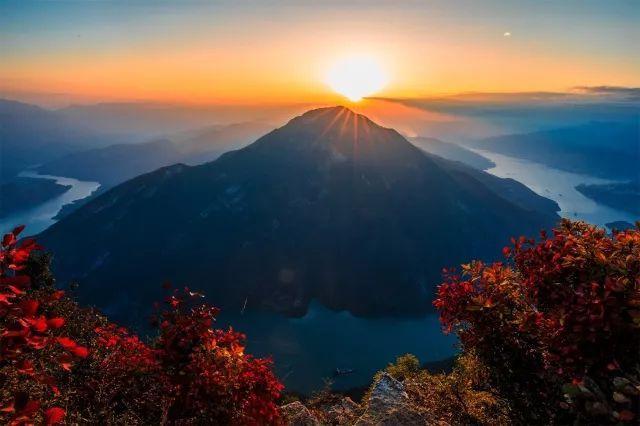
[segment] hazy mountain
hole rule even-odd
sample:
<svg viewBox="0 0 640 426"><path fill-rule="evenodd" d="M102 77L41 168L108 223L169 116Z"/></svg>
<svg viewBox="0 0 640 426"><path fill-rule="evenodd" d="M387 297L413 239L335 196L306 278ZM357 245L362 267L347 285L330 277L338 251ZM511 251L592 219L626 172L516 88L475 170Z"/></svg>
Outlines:
<svg viewBox="0 0 640 426"><path fill-rule="evenodd" d="M559 169L601 177L635 179L639 178L640 150L640 130L637 119L635 121L621 122L592 122L584 125L523 134L515 134L489 138L473 143L474 147L492 151L545 164Z"/></svg>
<svg viewBox="0 0 640 426"><path fill-rule="evenodd" d="M146 172L177 162L176 159L180 157L180 153L172 142L166 139L134 144L117 144L102 148L77 152L44 164L37 169L39 173L76 178L82 180L97 181L106 186L112 186Z"/></svg>
<svg viewBox="0 0 640 426"><path fill-rule="evenodd" d="M75 122L84 123L94 129L108 133L132 136L145 139L156 138L164 138L168 135L210 125L211 123L226 124L251 121L281 123L293 114L308 109L306 104L289 104L268 106L262 105L189 104L181 103L139 102L106 102L94 104L76 104L57 110L60 114Z"/></svg>
<svg viewBox="0 0 640 426"><path fill-rule="evenodd" d="M21 178L15 178L8 182L0 184L0 217L4 217L16 212L29 209L52 198L62 194L72 187L59 184L52 180L47 179L29 178Z"/></svg>
<svg viewBox="0 0 640 426"><path fill-rule="evenodd" d="M42 233L40 241L56 254L54 266L62 284L73 279L80 281L80 297L126 320L146 312L161 282L169 280L205 290L216 304L230 309L269 309L291 314L302 314L313 297L333 309L347 309L358 315L405 315L422 313L430 308L434 286L439 282L441 268L474 258L493 256L514 235L533 233L557 221L557 206L512 180L504 181L463 165L425 154L392 129L384 128L342 106L309 111L240 150L229 152L213 162L198 166L174 165L136 178L107 191Z"/></svg>
<svg viewBox="0 0 640 426"><path fill-rule="evenodd" d="M435 138L421 137L414 137L409 139L413 144L430 153L447 159L464 163L480 170L485 170L495 166L492 161L468 149L456 144L443 141Z"/></svg>
<svg viewBox="0 0 640 426"><path fill-rule="evenodd" d="M576 186L576 190L599 203L624 211L637 215L640 221L640 179L632 181L603 184L583 184Z"/></svg>
<svg viewBox="0 0 640 426"><path fill-rule="evenodd" d="M11 178L27 167L31 166L57 158L78 150L113 143L113 139L107 136L95 133L87 128L72 122L55 112L31 105L4 99L0 99L0 180L6 180Z"/></svg>
<svg viewBox="0 0 640 426"><path fill-rule="evenodd" d="M264 134L274 127L263 122L244 122L227 125L220 125L198 131L194 131L182 138L178 137L171 138L178 147L182 154L180 161L190 165L197 165L214 160L222 154L229 151L241 148L256 140L260 136Z"/></svg>
<svg viewBox="0 0 640 426"><path fill-rule="evenodd" d="M103 187L110 187L144 173L150 172L160 167L182 162L193 165L211 161L225 152L245 146L267 131L271 127L262 123L240 123L226 126L213 126L197 131L193 131L178 135L171 139L153 140L145 143L112 145L104 148L88 150L72 154L45 164L37 169L41 173L71 177L83 180L99 181Z"/></svg>

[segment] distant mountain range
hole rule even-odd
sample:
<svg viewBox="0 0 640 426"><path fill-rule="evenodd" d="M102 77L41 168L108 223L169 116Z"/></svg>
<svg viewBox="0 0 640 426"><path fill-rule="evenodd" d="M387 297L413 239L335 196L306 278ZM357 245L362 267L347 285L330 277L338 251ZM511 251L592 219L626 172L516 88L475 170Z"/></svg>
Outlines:
<svg viewBox="0 0 640 426"><path fill-rule="evenodd" d="M429 153L451 160L464 163L480 170L485 170L495 166L492 161L460 145L443 141L435 138L420 137L409 138L410 142Z"/></svg>
<svg viewBox="0 0 640 426"><path fill-rule="evenodd" d="M165 165L181 162L196 164L212 160L224 152L242 147L274 126L262 123L257 117L268 117L270 121L283 122L282 116L289 111L301 109L300 104L279 107L223 106L199 106L141 103L115 103L88 105L77 105L55 110L6 99L0 99L0 182L6 182L27 168L40 167L56 174L102 181L104 188ZM231 123L236 116L239 124L211 125L211 123Z"/></svg>
<svg viewBox="0 0 640 426"><path fill-rule="evenodd" d="M157 296L160 283L167 280L201 289L218 305L228 309L265 309L301 316L312 298L333 309L346 309L361 316L414 315L429 311L435 285L440 281L440 268L477 258L490 258L515 235L535 233L556 223L558 206L515 181L501 179L462 164L424 153L394 130L382 127L342 106L309 111L244 148L224 154L215 161L198 166L174 165L134 178L102 194L52 226L39 237L42 244L56 254L54 267L61 283L79 281L79 297L130 323L140 319Z"/></svg>
<svg viewBox="0 0 640 426"><path fill-rule="evenodd" d="M545 164L563 170L610 179L615 178L640 180L640 126L636 115L635 120L619 122L592 122L584 125L520 134L507 135L488 138L469 144L469 146L496 152Z"/></svg>
<svg viewBox="0 0 640 426"><path fill-rule="evenodd" d="M65 155L78 150L114 143L114 139L91 130L67 119L55 112L31 105L9 100L0 99L0 181L5 181L12 178L27 167L39 164Z"/></svg>
<svg viewBox="0 0 640 426"><path fill-rule="evenodd" d="M107 102L92 104L76 104L57 110L59 114L74 122L83 123L91 128L105 133L145 139L161 138L167 135L208 126L212 123L262 122L266 121L278 123L282 123L293 114L310 108L304 104L262 105L185 104L146 102Z"/></svg>
<svg viewBox="0 0 640 426"><path fill-rule="evenodd" d="M201 130L182 133L170 139L163 139L140 143L111 145L106 147L77 152L44 164L37 169L40 173L101 182L102 188L108 188L144 173L147 173L163 166L179 163L194 165L213 160L225 152L245 146L272 127L263 123L255 122L213 126Z"/></svg>

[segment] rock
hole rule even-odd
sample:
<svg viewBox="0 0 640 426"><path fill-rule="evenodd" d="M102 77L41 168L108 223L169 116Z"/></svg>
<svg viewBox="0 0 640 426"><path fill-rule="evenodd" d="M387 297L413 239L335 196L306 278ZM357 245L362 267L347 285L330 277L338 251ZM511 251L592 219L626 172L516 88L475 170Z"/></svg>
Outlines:
<svg viewBox="0 0 640 426"><path fill-rule="evenodd" d="M338 402L322 409L323 411L327 422L333 425L352 425L357 418L360 412L360 406L348 397L344 397Z"/></svg>
<svg viewBox="0 0 640 426"><path fill-rule="evenodd" d="M402 383L395 379L387 373L383 373L379 380L376 382L372 390L365 413L356 421L355 425L359 426L380 425L421 425L434 424L412 406Z"/></svg>
<svg viewBox="0 0 640 426"><path fill-rule="evenodd" d="M313 414L299 401L296 401L280 407L280 411L282 415L285 424L292 426L319 426L321 424Z"/></svg>
<svg viewBox="0 0 640 426"><path fill-rule="evenodd" d="M408 400L408 396L404 389L404 385L399 381L393 378L392 376L385 372L382 375L373 388L369 400L369 407L374 410L381 411L393 408L398 405L405 404Z"/></svg>

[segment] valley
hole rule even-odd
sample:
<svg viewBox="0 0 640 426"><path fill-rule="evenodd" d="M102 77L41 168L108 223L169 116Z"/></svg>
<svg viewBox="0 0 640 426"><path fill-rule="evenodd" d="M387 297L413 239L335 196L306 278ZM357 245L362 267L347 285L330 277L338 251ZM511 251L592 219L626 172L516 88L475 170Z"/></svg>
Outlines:
<svg viewBox="0 0 640 426"><path fill-rule="evenodd" d="M35 173L31 170L20 175L40 179L47 179L71 187L67 192L37 206L8 216L0 222L3 230L8 231L17 223L25 223L30 234L44 233L44 243L62 256L63 264L77 256L64 255L65 251L55 240L49 241L48 236L63 232L96 233L98 229L77 228L82 223L103 224L105 236L135 233L135 228L116 230L116 224L127 217L125 210L113 210L132 191L141 200L158 200L159 204L154 204L153 213L140 211L140 216L130 224L144 225L143 231L148 242L150 235L161 235L171 231L173 225L169 222L149 234L154 221L142 220L143 217L155 218L165 215L160 211L168 209L167 221L174 221L182 216L182 226L188 226L194 219L201 223L213 223L207 216L227 210L233 216L248 214L247 190L253 186L261 188L259 194L279 188L271 197L291 197L297 191L301 191L296 201L271 219L268 227L262 232L277 233L261 243L273 248L276 241L292 241L292 247L304 247L309 244L296 239L293 233L285 237L281 232L291 226L293 207L298 208L312 202L325 191L350 191L340 197L369 197L370 185L388 185L399 177L387 173L398 173L402 168L388 169L379 178L371 174L373 170L387 168L389 159L398 155L405 156L401 162L403 169L423 155L430 170L446 170L448 185L458 185L461 190L484 187L483 191L490 191L482 197L498 195L501 203L514 204L524 209L543 212L551 219L557 210L560 216L575 219L581 219L604 227L608 223L632 223L636 219L633 214L601 204L584 196L574 188L580 184L601 185L617 182L562 170L520 158L516 158L486 150L479 150L471 145L463 146L428 138L411 138L411 142L424 150L424 154L412 153L411 145L400 143L400 136L390 158L388 153L381 157L376 151L396 136L371 136L382 130L362 116L358 116L347 110L336 108L320 110L326 112L326 118L316 112L312 120L293 120L293 123L305 123L303 127L285 127L284 136L275 137L284 130L278 130L267 138L272 142L262 142L239 152L227 154L219 161L215 160L219 155L234 149L241 148L267 130L262 124L215 126L178 134L171 140L119 145L82 151L58 159L40 166L40 173L67 173L79 179ZM302 288L302 283L310 278L298 278L299 271L308 268L302 259L294 260L292 252L283 251L277 257L267 256L270 260L260 268L257 263L252 266L248 263L257 254L241 253L248 248L247 243L256 237L245 236L244 246L235 247L233 256L219 265L226 265L235 258L243 261L232 271L225 272L237 280L244 275L241 268L257 271L273 262L287 266L271 273L277 277L275 287L267 291L262 278L244 278L245 285L252 281L262 283L259 287L248 287L243 291L216 290L218 284L204 284L206 293L214 303L223 307L219 325L229 325L248 334L248 348L256 354L273 356L277 373L291 391L307 394L321 387L325 377L334 380L334 388L345 390L365 385L376 370L406 352L414 353L424 361L437 361L449 357L455 353L455 339L442 334L437 318L431 313L424 313L425 305L405 306L402 311L387 307L381 310L375 307L377 302L363 300L361 290L357 290L351 300L344 297L349 294L333 285L330 291L320 289L326 282L314 280L312 287ZM63 282L72 279L79 279L81 296L88 304L98 304L103 311L135 327L144 324L153 295L159 295L159 283L165 278L170 278L173 271L180 270L180 278L176 274L175 279L201 288L199 284L208 282L213 269L202 269L196 274L185 273L185 264L177 268L172 263L160 268L156 278L141 277L147 297L136 291L124 293L111 287L105 293L99 289L100 284L91 279L91 268L79 276L69 276L62 273ZM187 217L184 209L199 197L216 187L209 187L206 192L198 192L198 181L206 179L207 185L215 185L216 180L208 176L218 163L233 163L236 156L241 158L246 157L247 170L259 170L254 179L250 174L225 167L222 176L231 172L237 174L240 179L233 183L227 181L216 196L204 195L208 201ZM356 180L345 175L331 186L321 190L326 178L313 177L311 186L283 184L307 175L309 161L321 160L318 164L310 167L331 168L333 176L344 165L361 169L361 178ZM304 248L320 255L332 246L340 251L340 256L351 258L350 263L364 262L369 265L370 261L359 260L355 253L364 249L370 257L388 243L376 242L367 242L366 234L376 222L371 222L364 228L355 245L350 243L345 250L327 240L325 248ZM134 270L123 270L120 278L113 274L112 265L103 271L101 266L112 261L115 248L105 252L109 239L96 243L97 257L92 262L92 268L99 268L98 277L125 284L136 275ZM187 248L184 231L166 240L158 240L153 245L167 249L173 246ZM402 291L408 291L409 298L392 299L400 296L389 293L384 297L396 304L412 300L429 300L428 290L422 295L410 292L409 287ZM379 212L380 204L375 198L363 198L363 212ZM206 234L216 239L223 238L224 245L232 244L232 235L221 227L217 231ZM439 232L451 218L431 218L435 226L430 233ZM432 286L438 283L439 272L424 275L425 285ZM165 167L176 161L184 161L191 164L201 164L211 160L215 162L198 167L182 166ZM335 199L336 204L327 211L325 221L340 211L342 201ZM315 151L301 151L306 145L286 143L291 137L300 141L306 140ZM263 145L276 150L287 157L271 157L259 147ZM302 229L312 229L319 225L310 222L298 225L290 231L300 233ZM434 261L434 265L446 263L453 265L451 245L445 258ZM446 199L447 195L433 195L434 186L427 186L422 190L432 198ZM221 247L207 255L212 260L223 254L225 250ZM326 273L328 264L338 265L335 260L324 258L322 267ZM459 261L483 254L481 249L474 254L459 255ZM167 181L172 183L170 192L161 192L161 198L157 198L158 191L163 191ZM335 376L335 369L355 370L348 374ZM187 175L194 176L178 187L173 186ZM128 211L135 208L132 199L124 202ZM505 233L502 241L496 241L496 249L510 237ZM519 232L534 232L534 227L528 228L524 225ZM357 222L350 222L349 229L358 229ZM308 135L321 136L314 144ZM257 167L263 162L270 162L264 170ZM320 234L313 233L313 241L320 241ZM369 347L378 349L364 352L357 349ZM194 247L203 247L205 240L200 240ZM76 216L67 218L74 210L80 210ZM202 249L198 248L198 254L190 254L200 259ZM87 246L82 252L89 253L94 250ZM412 216L407 223L419 220L416 216ZM229 218L216 217L228 224ZM414 267L407 263L403 268L409 270ZM172 254L172 259L180 259L181 255ZM59 219L63 219L62 223L51 228ZM118 186L121 182L133 179L124 183L124 189ZM221 275L217 273L215 281L219 283ZM160 251L152 256L166 256ZM138 258L137 262L149 262L143 258ZM267 214L255 205L261 215ZM307 271L303 277L310 277L311 271ZM190 194L188 198L180 199L181 195ZM99 213L106 209L115 213ZM61 226L70 230L58 231ZM397 198L392 204L403 202ZM429 216L433 216L435 211L430 210ZM469 191L465 197L473 197ZM78 270L78 266L72 266L72 270ZM415 319L407 316L419 315ZM308 211L304 216L310 218ZM117 236L115 241L122 242ZM348 220L346 216L339 220ZM63 240L69 241L66 235ZM280 250L288 250L283 246ZM391 244L397 245L400 241Z"/></svg>

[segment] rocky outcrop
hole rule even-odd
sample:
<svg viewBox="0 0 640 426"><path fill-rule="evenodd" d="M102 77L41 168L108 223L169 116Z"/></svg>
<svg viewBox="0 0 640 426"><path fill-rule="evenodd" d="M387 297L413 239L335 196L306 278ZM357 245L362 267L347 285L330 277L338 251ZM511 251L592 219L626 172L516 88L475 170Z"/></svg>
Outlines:
<svg viewBox="0 0 640 426"><path fill-rule="evenodd" d="M344 397L338 402L327 407L323 411L325 414L325 418L327 422L333 425L352 425L362 411L360 406L348 397Z"/></svg>
<svg viewBox="0 0 640 426"><path fill-rule="evenodd" d="M368 399L361 404L357 404L348 397L338 398L326 403L312 405L312 411L298 401L281 407L281 411L285 424L298 426L321 425L382 426L410 425L410 426L442 424L414 405L405 390L403 383L395 379L387 373L382 373L371 389Z"/></svg>
<svg viewBox="0 0 640 426"><path fill-rule="evenodd" d="M358 426L381 425L421 425L434 424L426 419L423 414L417 411L412 405L402 383L387 373L383 373L378 381L374 384L364 414L354 424Z"/></svg>
<svg viewBox="0 0 640 426"><path fill-rule="evenodd" d="M299 401L296 401L280 407L280 411L285 424L292 426L320 426L321 424L313 414Z"/></svg>

